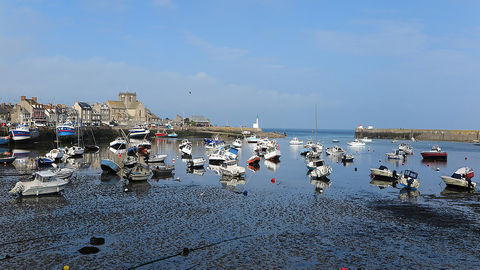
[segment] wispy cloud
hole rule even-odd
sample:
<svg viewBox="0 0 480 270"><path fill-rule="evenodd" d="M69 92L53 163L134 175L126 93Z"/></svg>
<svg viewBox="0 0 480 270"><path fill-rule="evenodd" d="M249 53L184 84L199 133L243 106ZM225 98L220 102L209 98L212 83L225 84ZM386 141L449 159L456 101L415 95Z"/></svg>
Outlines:
<svg viewBox="0 0 480 270"><path fill-rule="evenodd" d="M157 7L164 8L175 9L176 7L175 3L171 0L153 0L152 3L153 5Z"/></svg>
<svg viewBox="0 0 480 270"><path fill-rule="evenodd" d="M231 60L240 58L246 56L248 53L248 51L243 49L234 48L226 46L218 46L208 42L197 36L189 32L188 31L185 35L187 42L191 45L198 47L208 54L209 56L218 60Z"/></svg>
<svg viewBox="0 0 480 270"><path fill-rule="evenodd" d="M355 21L353 23L356 28L354 32L326 30L319 30L314 33L318 46L321 50L356 55L401 55L418 53L424 50L427 40L427 35L422 32L423 26L422 24L415 22L375 21ZM358 31L359 26L362 30Z"/></svg>

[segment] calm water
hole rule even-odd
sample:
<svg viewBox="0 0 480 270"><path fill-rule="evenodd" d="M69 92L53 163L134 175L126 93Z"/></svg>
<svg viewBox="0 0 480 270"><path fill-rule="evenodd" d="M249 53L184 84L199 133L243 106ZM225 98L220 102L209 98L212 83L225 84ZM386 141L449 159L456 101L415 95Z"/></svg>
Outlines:
<svg viewBox="0 0 480 270"><path fill-rule="evenodd" d="M12 166L0 167L0 268L61 268L64 264L77 268L122 268L139 267L143 269L172 268L228 268L232 267L259 268L411 268L416 267L443 268L465 268L480 267L479 250L477 240L479 236L479 197L477 193L467 193L446 189L440 177L464 165L479 171L480 147L465 143L437 142L448 154L448 163L423 163L419 152L430 149L435 142L407 142L414 147L415 154L408 157L405 163L387 161L384 154L399 146L388 140L375 140L360 148L347 147L347 142L353 140L353 131L321 130L317 138L327 147L333 146L332 139L341 140L337 144L355 156L354 162L345 166L337 160L324 156L326 162L334 169L329 182L312 181L308 178L304 158L300 156L302 146L289 146L288 142L294 136L304 140L315 137L311 130L286 130L288 138L278 140L282 154L279 164L262 160L258 171L247 170L245 180L222 179L211 165L202 170L189 171L179 156L178 145L181 140L164 139L152 141L152 153L167 153L167 164L175 164L175 176L168 179L151 179L147 182L130 184L126 193L124 184L119 177L102 177L99 165L100 159L108 157L120 160L125 153L115 153L103 146L99 153L86 154L84 158L72 160L68 165L80 168L62 195L36 198L16 198L8 195L8 190L20 179L27 176L16 176L22 172ZM370 184L369 169L383 165L398 171L410 169L418 172L421 184L418 192L405 192L391 186ZM76 250L87 245L91 236L105 237L106 241L97 254L83 256ZM208 157L201 140L193 140L193 157ZM244 143L239 158L239 164L246 167L246 161L252 154L251 145ZM26 150L4 150L31 157L44 153L48 149ZM180 254L185 247L191 251L187 254Z"/></svg>

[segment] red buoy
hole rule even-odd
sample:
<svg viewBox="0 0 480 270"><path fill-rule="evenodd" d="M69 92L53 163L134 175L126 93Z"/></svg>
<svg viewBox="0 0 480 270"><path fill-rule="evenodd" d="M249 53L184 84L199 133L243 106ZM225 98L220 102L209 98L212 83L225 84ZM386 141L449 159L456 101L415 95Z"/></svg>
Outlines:
<svg viewBox="0 0 480 270"><path fill-rule="evenodd" d="M275 178L272 178L271 181L273 183L275 183Z"/></svg>

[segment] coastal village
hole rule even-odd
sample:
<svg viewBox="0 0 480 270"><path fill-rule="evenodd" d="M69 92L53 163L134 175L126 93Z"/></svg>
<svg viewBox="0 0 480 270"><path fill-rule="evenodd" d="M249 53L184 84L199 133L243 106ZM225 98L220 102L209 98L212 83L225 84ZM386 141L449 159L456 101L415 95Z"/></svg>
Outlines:
<svg viewBox="0 0 480 270"><path fill-rule="evenodd" d="M60 123L81 123L82 126L102 126L106 125L117 126L147 126L151 127L162 126L180 126L189 125L207 127L211 125L210 120L203 116L193 115L185 118L177 114L173 119L165 118L161 119L149 109L145 107L141 101L137 100L137 94L134 92L118 92L118 100L108 100L104 102L95 102L92 104L82 101L77 101L71 106L64 104L44 104L36 97L27 98L26 96L21 96L18 102L14 104L2 102L0 106L0 126L7 126L25 123L34 126L54 126Z"/></svg>

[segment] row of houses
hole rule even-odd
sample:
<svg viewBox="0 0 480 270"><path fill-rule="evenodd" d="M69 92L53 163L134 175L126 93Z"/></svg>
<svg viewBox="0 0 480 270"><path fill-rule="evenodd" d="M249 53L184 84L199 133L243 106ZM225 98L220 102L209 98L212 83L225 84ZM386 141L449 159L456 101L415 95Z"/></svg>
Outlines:
<svg viewBox="0 0 480 270"><path fill-rule="evenodd" d="M153 124L176 125L183 125L187 122L182 117L178 116L172 121L167 119L163 120L158 117L148 109L138 100L135 92L120 92L116 101L109 100L103 103L97 103L89 104L88 102L76 101L72 107L62 104L42 104L38 102L37 97L33 97L29 99L22 95L19 102L13 105L2 103L0 106L0 123L34 123L38 125L47 125L59 122L80 122L84 125L98 125L114 123L121 125L144 125ZM186 118L188 123L192 123L196 125L209 126L211 121L202 116L194 116Z"/></svg>

